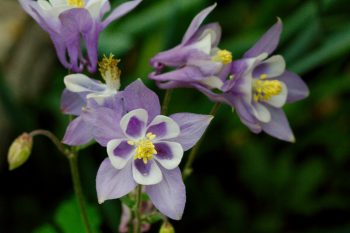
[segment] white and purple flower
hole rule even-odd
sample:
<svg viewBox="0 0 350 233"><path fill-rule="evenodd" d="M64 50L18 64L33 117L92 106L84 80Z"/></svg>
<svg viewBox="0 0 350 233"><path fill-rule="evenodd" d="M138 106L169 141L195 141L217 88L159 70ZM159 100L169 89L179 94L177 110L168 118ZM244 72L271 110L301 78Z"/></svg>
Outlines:
<svg viewBox="0 0 350 233"><path fill-rule="evenodd" d="M124 102L127 113L123 114L112 109L102 108L90 112L94 117L94 135L97 142L106 147L108 156L101 165L98 172L96 184L99 203L112 199L119 198L129 193L138 185L144 185L146 192L157 209L167 216L173 219L180 219L184 209L186 197L180 169L178 168L184 152L194 146L204 132L213 116L184 113L173 114L169 117L160 115L160 107L159 100L155 93L145 87L141 81L137 80L126 88L123 93Z"/></svg>
<svg viewBox="0 0 350 233"><path fill-rule="evenodd" d="M86 65L90 72L95 72L97 64L98 54L98 43L99 35L111 22L120 18L135 8L142 0L135 0L124 3L112 11L107 18L103 19L104 15L111 9L109 0L39 0L35 1L31 0L18 0L23 8L50 36L54 44L58 58L64 67L75 72L81 72ZM85 42L85 46L87 50L87 57L84 57L80 44L81 40ZM69 59L66 58L68 54Z"/></svg>
<svg viewBox="0 0 350 233"><path fill-rule="evenodd" d="M309 94L308 88L299 76L287 70L284 58L280 55L269 56L277 47L282 29L282 23L279 18L277 23L271 27L253 47L245 53L242 59L232 62L230 80L226 82L223 89L226 102L236 109L238 115L243 123L249 127L251 131L257 133L264 131L272 136L282 140L293 142L296 141L287 119L282 109L285 103L289 103L306 98Z"/></svg>
<svg viewBox="0 0 350 233"><path fill-rule="evenodd" d="M165 89L181 87L194 87L205 94L212 99L219 98L212 90L221 90L228 75L230 70L230 64L232 60L232 55L229 51L219 49L218 46L221 36L221 26L217 23L212 23L202 26L201 25L207 16L216 6L215 4L203 10L193 19L184 36L181 43L177 46L169 50L161 52L152 58L150 63L157 70L150 74L149 78L157 81L158 86ZM162 73L164 66L175 68L173 71Z"/></svg>

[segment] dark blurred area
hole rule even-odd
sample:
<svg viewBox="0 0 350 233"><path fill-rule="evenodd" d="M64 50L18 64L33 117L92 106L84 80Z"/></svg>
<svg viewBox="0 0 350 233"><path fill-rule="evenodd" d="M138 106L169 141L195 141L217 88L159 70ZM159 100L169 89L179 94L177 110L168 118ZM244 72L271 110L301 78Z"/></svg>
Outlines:
<svg viewBox="0 0 350 233"><path fill-rule="evenodd" d="M199 155L194 164L194 172L187 182L187 202L183 220L173 223L177 233L234 233L238 232L251 233L350 233L350 5L348 0L325 0L305 1L297 0L275 1L217 0L218 6L205 22L219 22L224 30L220 47L231 51L236 60L280 17L285 26L277 53L285 57L289 69L301 75L310 88L310 98L284 107L296 138L296 143L292 144L280 141L265 134L255 135L246 128L228 106L223 106L209 128ZM0 130L0 233L84 233L72 187L68 162L46 138L35 137L32 155L26 164L16 170L9 172L6 158L9 145L19 134L41 128L54 132L59 138L63 137L69 118L61 114L59 105L61 93L64 87L63 78L67 73L58 62L49 37L21 10L17 1L1 0L0 5ZM139 77L162 98L165 92L158 89L147 77L152 70L147 61L157 53L178 44L192 18L202 9L214 3L210 0L145 0L132 13L113 23L102 33L99 46L100 55L113 53L122 60L122 88ZM120 200L109 201L102 205L97 204L95 178L99 165L106 156L105 149L96 145L81 152L79 162L84 192L88 203L89 216L94 227L94 232L117 233L120 215ZM170 113L183 112L208 113L213 105L207 98L194 90L176 89L169 108ZM159 224L155 224L150 232L158 232ZM124 1L112 1L113 7ZM100 79L100 75L96 73L93 77Z"/></svg>

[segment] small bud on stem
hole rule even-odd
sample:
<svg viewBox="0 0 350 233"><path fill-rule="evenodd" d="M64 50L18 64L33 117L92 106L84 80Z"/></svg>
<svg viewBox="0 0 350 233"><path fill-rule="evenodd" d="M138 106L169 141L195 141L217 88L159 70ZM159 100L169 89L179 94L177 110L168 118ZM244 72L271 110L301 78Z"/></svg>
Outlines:
<svg viewBox="0 0 350 233"><path fill-rule="evenodd" d="M8 152L8 156L9 170L13 170L25 163L29 157L32 151L33 139L31 135L27 133L23 133L23 134L16 138L11 145Z"/></svg>

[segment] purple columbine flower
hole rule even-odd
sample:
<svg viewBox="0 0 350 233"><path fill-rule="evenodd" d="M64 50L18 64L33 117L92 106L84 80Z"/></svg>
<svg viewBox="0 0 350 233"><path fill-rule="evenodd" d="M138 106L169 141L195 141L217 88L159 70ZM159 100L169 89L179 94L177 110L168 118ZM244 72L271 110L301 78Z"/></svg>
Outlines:
<svg viewBox="0 0 350 233"><path fill-rule="evenodd" d="M230 70L230 64L232 60L232 55L229 51L219 49L218 46L221 36L221 26L217 23L212 23L202 26L201 25L207 16L216 6L216 3L200 12L192 21L183 38L181 44L167 51L161 52L151 59L150 63L157 70L150 74L149 78L157 81L158 87L166 89L180 87L193 87L198 89L212 99L219 98L212 90L216 89L221 90ZM175 68L173 71L162 73L164 66Z"/></svg>
<svg viewBox="0 0 350 233"><path fill-rule="evenodd" d="M243 58L232 63L230 80L226 82L223 88L225 98L228 103L236 109L238 115L243 123L249 127L251 131L257 133L264 131L274 137L287 141L294 142L295 140L294 136L287 119L282 109L285 103L289 103L306 98L309 94L308 88L299 76L285 69L286 65L283 57L280 55L269 56L277 47L282 29L282 23L279 18L277 23L271 27L255 45L244 54Z"/></svg>
<svg viewBox="0 0 350 233"><path fill-rule="evenodd" d="M111 9L109 0L39 0L35 1L31 0L19 0L22 7L50 36L53 42L59 59L64 67L75 72L81 72L86 65L90 72L95 72L98 58L98 41L99 35L111 22L120 18L136 7L142 0L135 0L124 3L112 11L109 16L103 19L104 15ZM80 41L84 41L87 51L87 57L84 57L80 45ZM67 60L67 53L69 58Z"/></svg>
<svg viewBox="0 0 350 233"><path fill-rule="evenodd" d="M120 87L120 80L121 70L117 67L119 60L113 58L113 54L108 57L105 56L99 64L99 70L105 82L103 83L90 78L83 74L72 74L65 77L64 81L66 88L63 92L61 99L61 109L63 113L70 115L77 116L68 126L63 141L65 144L77 146L87 143L93 139L92 129L92 125L88 123L89 121L88 109L93 109L101 107L115 108L118 111L123 111L122 98L122 92L118 91Z"/></svg>
<svg viewBox="0 0 350 233"><path fill-rule="evenodd" d="M91 110L90 114L94 116L94 133L96 141L107 148L108 157L102 162L97 175L96 184L99 204L106 200L119 198L131 192L138 184L145 186L145 190L155 207L168 217L177 220L181 218L184 209L186 197L180 169L178 167L184 152L194 146L204 132L213 116L184 113L173 114L169 117L160 115L160 107L159 100L156 94L144 86L141 81L137 80L126 88L123 93L125 108L128 113L124 114L113 109L101 108L95 111Z"/></svg>

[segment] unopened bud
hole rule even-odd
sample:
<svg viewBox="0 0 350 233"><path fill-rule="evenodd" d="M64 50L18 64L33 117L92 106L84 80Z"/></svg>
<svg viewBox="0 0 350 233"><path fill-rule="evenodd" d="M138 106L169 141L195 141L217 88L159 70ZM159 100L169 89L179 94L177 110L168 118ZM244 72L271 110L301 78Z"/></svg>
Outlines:
<svg viewBox="0 0 350 233"><path fill-rule="evenodd" d="M25 163L29 157L31 153L33 143L33 139L31 135L27 133L23 133L23 134L16 138L11 145L8 152L8 156L9 170L13 170L18 167Z"/></svg>
<svg viewBox="0 0 350 233"><path fill-rule="evenodd" d="M172 225L167 221L165 223L164 221L160 229L159 233L175 233L175 231Z"/></svg>

